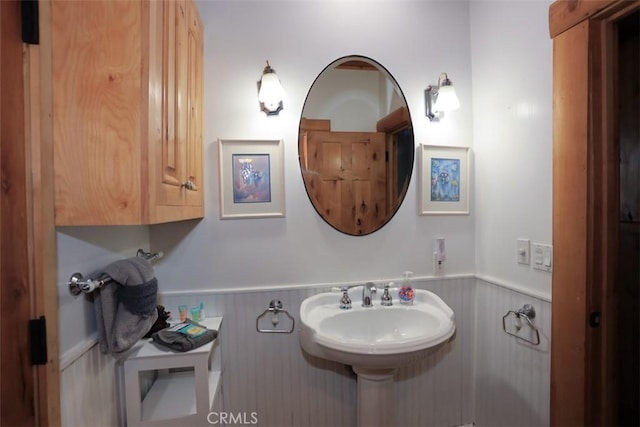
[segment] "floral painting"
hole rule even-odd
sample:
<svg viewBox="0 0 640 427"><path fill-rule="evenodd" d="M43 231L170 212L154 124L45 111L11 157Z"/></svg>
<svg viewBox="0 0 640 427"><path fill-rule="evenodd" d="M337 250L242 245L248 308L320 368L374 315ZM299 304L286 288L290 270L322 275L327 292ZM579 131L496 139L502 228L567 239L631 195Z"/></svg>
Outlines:
<svg viewBox="0 0 640 427"><path fill-rule="evenodd" d="M232 158L233 180L233 203L267 203L271 202L270 168L270 158L269 154L233 154Z"/></svg>
<svg viewBox="0 0 640 427"><path fill-rule="evenodd" d="M460 160L453 158L431 158L431 186L430 197L431 201L446 202L460 202Z"/></svg>
<svg viewBox="0 0 640 427"><path fill-rule="evenodd" d="M420 198L419 211L420 215L464 215L469 214L469 203L470 187L469 183L470 171L470 147L458 146L447 146L421 145L419 158L420 164L420 181L419 194Z"/></svg>
<svg viewBox="0 0 640 427"><path fill-rule="evenodd" d="M218 174L219 180L220 219L244 219L285 217L284 172L284 153L282 140L241 140L219 139L218 149L219 163Z"/></svg>

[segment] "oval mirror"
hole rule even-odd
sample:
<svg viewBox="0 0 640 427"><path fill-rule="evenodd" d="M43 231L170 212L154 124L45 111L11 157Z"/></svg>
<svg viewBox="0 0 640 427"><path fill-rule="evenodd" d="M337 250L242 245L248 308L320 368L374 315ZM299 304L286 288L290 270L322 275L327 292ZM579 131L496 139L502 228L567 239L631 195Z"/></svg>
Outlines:
<svg viewBox="0 0 640 427"><path fill-rule="evenodd" d="M367 235L383 227L398 210L405 196L411 176L414 160L414 139L412 125L406 101L396 81L382 65L365 56L347 56L332 62L321 72L312 85L305 101L299 127L299 162L307 194L318 214L335 229L350 235Z"/></svg>

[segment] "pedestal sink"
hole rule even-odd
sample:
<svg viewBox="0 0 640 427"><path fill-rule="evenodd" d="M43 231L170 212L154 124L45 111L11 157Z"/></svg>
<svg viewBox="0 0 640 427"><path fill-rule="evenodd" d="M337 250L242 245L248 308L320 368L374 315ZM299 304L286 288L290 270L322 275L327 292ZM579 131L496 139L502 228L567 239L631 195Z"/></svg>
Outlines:
<svg viewBox="0 0 640 427"><path fill-rule="evenodd" d="M455 332L454 313L435 293L424 290L414 290L415 297L412 305L399 304L398 289L390 289L393 306L381 306L379 296L375 298L372 307L362 307L362 287L357 286L348 290L352 303L352 309L340 309L341 293L329 292L319 294L306 298L301 305L300 311L301 329L300 340L302 348L308 353L314 356L350 365L358 376L357 403L358 426L394 426L393 393L393 378L398 368L423 358L448 341Z"/></svg>

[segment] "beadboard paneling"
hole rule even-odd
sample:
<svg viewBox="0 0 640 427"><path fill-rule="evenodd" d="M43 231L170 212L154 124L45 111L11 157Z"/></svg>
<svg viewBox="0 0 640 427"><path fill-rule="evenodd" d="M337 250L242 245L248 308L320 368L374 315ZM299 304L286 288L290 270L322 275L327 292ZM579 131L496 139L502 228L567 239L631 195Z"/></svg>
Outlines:
<svg viewBox="0 0 640 427"><path fill-rule="evenodd" d="M420 362L400 369L396 377L395 396L396 419L399 426L424 426L428 425L449 426L458 425L472 421L471 401L473 380L472 375L472 359L469 355L473 340L473 310L474 278L424 281L415 287L431 290L443 299L455 312L456 334L449 344Z"/></svg>
<svg viewBox="0 0 640 427"><path fill-rule="evenodd" d="M549 426L550 368L550 345L551 303L504 288L479 279L476 286L475 357L475 420L477 426ZM527 303L533 305L536 311L534 322L540 331L541 342L540 346L534 346L507 334L502 331L502 317L510 310L516 310ZM526 333L526 325L522 332Z"/></svg>
<svg viewBox="0 0 640 427"><path fill-rule="evenodd" d="M196 305L204 301L208 315L224 315L221 340L224 367L223 376L223 390L225 410L232 413L257 412L260 426L354 426L356 422L356 377L350 367L307 355L300 347L298 333L300 303L308 296L328 289L321 287L243 292L236 292L180 296L162 295L162 303L171 311L176 311L179 304ZM457 331L453 340L438 351L419 363L399 370L395 387L396 397L389 407L395 404L397 425L457 425L472 421L472 359L467 354L472 346L473 318L475 277L453 279L429 279L416 281L415 286L433 291L452 307L456 316ZM285 309L296 319L296 331L292 334L265 334L256 332L256 317L265 310L272 299L282 300Z"/></svg>
<svg viewBox="0 0 640 427"><path fill-rule="evenodd" d="M179 304L197 305L201 301L205 303L207 315L222 315L224 319L220 336L223 362L223 396L225 411L236 414L256 412L260 426L355 426L355 400L356 396L355 377L348 366L306 356L300 347L297 328L299 324L299 305L306 297L320 291L313 289L294 289L231 293L219 293L210 295L179 297L162 297L163 304L171 310ZM265 310L272 299L282 300L285 309L296 319L296 330L291 334L270 334L258 333L256 329L256 318Z"/></svg>
<svg viewBox="0 0 640 427"><path fill-rule="evenodd" d="M549 425L549 357L550 303L472 277L418 280L415 285L435 292L455 311L457 331L453 339L436 352L418 363L400 369L396 378L394 403L398 426L451 426L474 422L479 426ZM161 302L175 314L179 304L195 305L204 302L208 315L224 315L224 321L220 336L224 369L222 386L225 411L234 413L257 412L260 426L356 426L356 378L350 367L309 356L300 349L298 333L299 307L303 299L318 292L327 291L326 287L179 295L161 295ZM101 353L96 345L61 372L62 423L66 426L117 426L117 414L114 359ZM502 332L502 317L508 310L522 307L526 302L535 306L537 313L535 322L541 329L542 344L538 347L525 344ZM296 331L291 334L261 334L256 331L256 317L265 310L272 299L282 300L285 309L296 319Z"/></svg>
<svg viewBox="0 0 640 427"><path fill-rule="evenodd" d="M92 426L97 427L118 425L115 359L111 356L100 353L99 345L95 345L61 372L61 425L67 427L81 427Z"/></svg>

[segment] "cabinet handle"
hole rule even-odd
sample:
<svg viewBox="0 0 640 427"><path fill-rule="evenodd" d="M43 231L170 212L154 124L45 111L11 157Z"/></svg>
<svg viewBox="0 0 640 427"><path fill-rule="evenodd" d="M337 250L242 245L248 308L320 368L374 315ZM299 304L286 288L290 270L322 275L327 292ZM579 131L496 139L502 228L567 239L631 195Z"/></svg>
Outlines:
<svg viewBox="0 0 640 427"><path fill-rule="evenodd" d="M193 181L189 180L188 180L180 186L188 190L195 191L197 190L197 188Z"/></svg>

